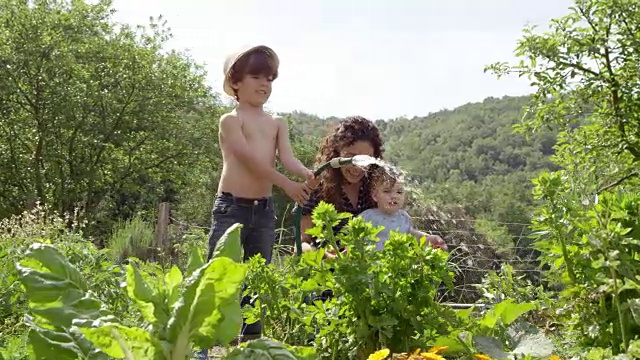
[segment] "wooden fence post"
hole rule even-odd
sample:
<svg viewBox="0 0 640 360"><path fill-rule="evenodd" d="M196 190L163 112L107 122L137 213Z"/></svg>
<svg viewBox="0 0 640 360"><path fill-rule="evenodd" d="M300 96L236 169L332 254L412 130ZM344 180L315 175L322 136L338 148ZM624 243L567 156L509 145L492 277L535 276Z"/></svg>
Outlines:
<svg viewBox="0 0 640 360"><path fill-rule="evenodd" d="M156 241L155 248L158 248L162 254L166 254L166 251L170 244L168 244L168 227L170 220L170 203L166 202L159 203L158 214L158 218L156 226Z"/></svg>

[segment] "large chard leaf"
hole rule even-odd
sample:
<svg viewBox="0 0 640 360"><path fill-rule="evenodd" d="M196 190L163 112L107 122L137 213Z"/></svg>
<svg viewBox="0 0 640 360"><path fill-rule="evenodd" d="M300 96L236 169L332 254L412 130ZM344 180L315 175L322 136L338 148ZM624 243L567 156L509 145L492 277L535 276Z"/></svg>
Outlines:
<svg viewBox="0 0 640 360"><path fill-rule="evenodd" d="M37 359L49 359L53 353L57 359L82 359L101 360L110 358L145 359L153 359L159 348L148 333L141 329L124 327L104 308L103 304L88 293L86 285L76 268L70 264L60 251L51 245L35 244L28 249L24 260L17 264L20 281L25 287L30 303L30 311L35 317L27 316L25 322L30 328L29 339Z"/></svg>
<svg viewBox="0 0 640 360"><path fill-rule="evenodd" d="M150 333L140 328L130 328L117 323L115 324L104 323L99 325L98 327L81 329L84 335L94 344L108 355L115 358L138 359L154 359L162 353L156 350L159 348L156 344Z"/></svg>
<svg viewBox="0 0 640 360"><path fill-rule="evenodd" d="M510 355L503 348L503 346L500 340L494 337L481 335L477 335L473 337L473 343L476 350L488 356L492 359L499 360L505 360L510 358Z"/></svg>
<svg viewBox="0 0 640 360"><path fill-rule="evenodd" d="M74 360L78 359L95 360L106 360L110 358L103 352L98 349L78 331L78 328L74 328L70 331L55 331L32 326L28 334L29 342L33 349L36 359L50 359L53 353L56 359L65 360Z"/></svg>
<svg viewBox="0 0 640 360"><path fill-rule="evenodd" d="M184 275L186 277L190 277L193 273L195 271L205 265L205 264L201 255L199 251L193 249L190 254L190 256L188 262L186 271Z"/></svg>
<svg viewBox="0 0 640 360"><path fill-rule="evenodd" d="M104 309L101 302L89 295L86 291L87 287L78 270L68 262L61 252L51 245L41 244L33 244L28 250L23 260L16 264L19 280L25 288L30 304L30 312L36 317L26 316L25 322L30 328L29 338L38 359L50 358L52 353L56 354L56 359L107 359L106 354L95 348L76 326L77 323L91 323L99 318L112 319L111 314Z"/></svg>
<svg viewBox="0 0 640 360"><path fill-rule="evenodd" d="M166 287L168 294L169 308L171 308L175 302L179 299L180 291L180 286L184 280L181 272L177 266L172 266L169 272L165 275L164 279L164 283Z"/></svg>
<svg viewBox="0 0 640 360"><path fill-rule="evenodd" d="M225 344L229 342L238 335L241 324L241 310L239 300L241 287L246 271L245 265L237 263L226 257L212 259L203 267L195 271L186 281L186 285L183 294L174 306L172 315L168 323L168 342L174 345L174 355L171 359L182 359L183 354L188 353L190 340L194 341L197 345L204 348L212 346L216 343Z"/></svg>
<svg viewBox="0 0 640 360"><path fill-rule="evenodd" d="M508 326L524 314L536 308L536 305L532 303L514 303L512 299L506 299L496 305L484 315L480 321L480 324L490 329L494 329L500 322L501 325Z"/></svg>
<svg viewBox="0 0 640 360"><path fill-rule="evenodd" d="M173 267L163 278L164 286L153 288L145 279L146 275L140 272L130 263L127 269L127 288L129 296L138 304L145 320L153 324L156 329L167 329L159 333L123 326L104 306L100 301L87 292L87 285L77 269L53 246L35 243L28 251L24 260L17 264L20 282L24 285L30 301L30 311L35 317L26 322L30 329L30 339L37 358L49 358L54 352L57 359L106 359L110 357L130 359L185 359L194 343L201 347L209 347L215 344L227 344L239 333L241 322L240 293L246 270L245 265L236 262L241 260L240 241L241 224L230 228L220 240L212 260L196 268L202 261L198 256L192 257L190 273L181 288L183 278L179 268Z"/></svg>
<svg viewBox="0 0 640 360"><path fill-rule="evenodd" d="M541 330L531 323L525 322L513 323L508 329L507 334L511 339L510 343L514 344L512 354L515 354L523 356L527 355L532 357L541 358L550 357L555 349L553 343Z"/></svg>
<svg viewBox="0 0 640 360"><path fill-rule="evenodd" d="M73 320L94 319L110 315L101 302L87 294L87 287L78 270L70 264L61 252L51 245L43 244L33 244L27 251L25 259L16 264L20 281L23 285L29 297L30 309L33 314L45 319L55 326L60 327L71 327Z"/></svg>
<svg viewBox="0 0 640 360"><path fill-rule="evenodd" d="M221 257L225 257L229 258L235 262L240 262L242 259L242 250L240 238L241 234L242 224L236 223L228 228L223 235L219 241L217 242L213 252L213 259Z"/></svg>
<svg viewBox="0 0 640 360"><path fill-rule="evenodd" d="M215 344L227 344L238 335L241 324L241 308L239 303L241 288L246 272L246 265L238 263L241 258L240 234L242 225L236 224L227 230L218 242L211 260L203 266L194 270L190 276L185 280L185 286L180 298L175 303L167 328L167 342L173 345L171 353L171 359L183 359L189 351L192 342L203 348L211 347Z"/></svg>
<svg viewBox="0 0 640 360"><path fill-rule="evenodd" d="M144 319L157 327L162 328L169 318L169 307L165 300L167 296L166 292L167 288L162 288L156 291L152 288L133 264L129 264L126 271L127 279L127 290L129 297L135 301Z"/></svg>

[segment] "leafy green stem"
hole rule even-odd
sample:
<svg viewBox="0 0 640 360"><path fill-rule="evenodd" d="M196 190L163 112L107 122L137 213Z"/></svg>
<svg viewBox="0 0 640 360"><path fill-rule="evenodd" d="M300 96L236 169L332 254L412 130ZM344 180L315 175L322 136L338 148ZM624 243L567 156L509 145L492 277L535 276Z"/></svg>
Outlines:
<svg viewBox="0 0 640 360"><path fill-rule="evenodd" d="M572 283L575 284L577 283L577 276L576 278L573 262L573 260L570 255L567 247L565 239L565 235L561 229L559 224L554 224L554 229L557 235L557 238L560 244L563 257L564 257L568 275Z"/></svg>
<svg viewBox="0 0 640 360"><path fill-rule="evenodd" d="M110 331L112 335L124 353L124 359L127 360L135 360L133 356L133 355L124 342L121 337L118 331L112 328L111 327Z"/></svg>
<svg viewBox="0 0 640 360"><path fill-rule="evenodd" d="M326 239L333 248L335 250L337 258L341 258L342 257L342 253L340 251L335 238L332 227L329 226L329 225L325 225L329 228L325 232L325 237Z"/></svg>
<svg viewBox="0 0 640 360"><path fill-rule="evenodd" d="M610 267L611 274L613 281L613 286L614 290L613 295L613 300L616 307L621 334L623 344L625 349L627 349L629 345L625 327L624 322L622 311L620 304L617 281L617 274L616 270L612 267Z"/></svg>

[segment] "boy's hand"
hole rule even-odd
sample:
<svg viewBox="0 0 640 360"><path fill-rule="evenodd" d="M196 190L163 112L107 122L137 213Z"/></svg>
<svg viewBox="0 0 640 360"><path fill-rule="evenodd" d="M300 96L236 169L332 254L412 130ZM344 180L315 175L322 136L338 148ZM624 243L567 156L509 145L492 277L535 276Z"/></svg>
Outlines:
<svg viewBox="0 0 640 360"><path fill-rule="evenodd" d="M315 177L314 173L312 170L306 169L304 172L305 183L308 185L311 190L315 190L319 184L319 179Z"/></svg>
<svg viewBox="0 0 640 360"><path fill-rule="evenodd" d="M447 246L443 239L440 236L436 235L430 235L426 237L426 240L430 243L433 248L444 250L446 251L447 250Z"/></svg>
<svg viewBox="0 0 640 360"><path fill-rule="evenodd" d="M286 184L283 189L288 196L297 203L301 205L305 204L309 197L311 190L306 183L300 183L290 180Z"/></svg>

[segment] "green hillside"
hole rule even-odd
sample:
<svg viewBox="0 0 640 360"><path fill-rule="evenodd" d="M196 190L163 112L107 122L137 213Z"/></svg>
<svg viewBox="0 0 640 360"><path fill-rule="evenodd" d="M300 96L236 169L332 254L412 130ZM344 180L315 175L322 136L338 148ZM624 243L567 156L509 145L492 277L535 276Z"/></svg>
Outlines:
<svg viewBox="0 0 640 360"><path fill-rule="evenodd" d="M404 169L427 198L441 205L462 205L470 216L505 223L525 223L529 221L532 202L530 191L532 178L541 170L554 168L549 156L554 153L555 133L547 132L531 135L526 139L524 135L514 133L512 126L521 120L523 108L529 101L528 97L504 97L500 98L487 98L483 102L466 104L451 110L443 110L423 117L403 118L385 121L381 120L376 121L384 137L386 149L385 158ZM322 136L337 118L326 119L300 112L288 114L293 119L296 131L315 138ZM511 231L520 233L522 226L513 225Z"/></svg>

